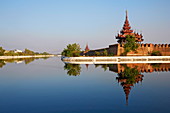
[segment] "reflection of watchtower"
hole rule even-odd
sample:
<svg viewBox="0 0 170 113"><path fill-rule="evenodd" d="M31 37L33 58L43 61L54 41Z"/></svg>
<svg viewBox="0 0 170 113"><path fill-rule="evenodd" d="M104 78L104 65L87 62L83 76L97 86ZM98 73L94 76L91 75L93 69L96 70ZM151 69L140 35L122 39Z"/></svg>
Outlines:
<svg viewBox="0 0 170 113"><path fill-rule="evenodd" d="M137 43L138 42L142 42L144 39L141 38L143 37L142 34L140 34L133 32L133 29L132 31L129 23L127 10L126 13L126 17L123 28L120 32L120 34L118 33L116 37L117 40L118 38L118 41L117 42L121 44L126 43L126 36L129 35L134 36Z"/></svg>
<svg viewBox="0 0 170 113"><path fill-rule="evenodd" d="M143 81L144 74L143 76L141 73L151 73L155 71L155 72L166 71L170 71L170 63L161 64L155 63L157 64L146 64L142 63L138 64L132 63L134 64L116 64L108 65L109 67L109 71L110 71L114 72L118 74L118 78L117 76L116 78L118 82L119 83L120 83L123 88L124 92L126 96L126 103L128 106L128 101L129 95L131 90L134 85L135 84L136 84ZM127 75L127 73L125 73L127 68L131 69L135 69L138 73L135 75L130 71L131 73ZM125 74L126 76L124 76Z"/></svg>
<svg viewBox="0 0 170 113"><path fill-rule="evenodd" d="M131 71L129 72L133 72L135 73L130 73L133 75L128 75L128 73L124 73L127 71L123 71L125 72L118 73L118 77L115 78L119 81L117 82L120 83L124 90L124 92L126 96L126 105L128 105L128 99L130 92L130 91L132 87L133 85L134 87L134 84L141 82L142 82L143 78L143 75L138 73L134 72L136 71ZM136 68L128 68L133 70ZM137 75L134 74L136 73Z"/></svg>

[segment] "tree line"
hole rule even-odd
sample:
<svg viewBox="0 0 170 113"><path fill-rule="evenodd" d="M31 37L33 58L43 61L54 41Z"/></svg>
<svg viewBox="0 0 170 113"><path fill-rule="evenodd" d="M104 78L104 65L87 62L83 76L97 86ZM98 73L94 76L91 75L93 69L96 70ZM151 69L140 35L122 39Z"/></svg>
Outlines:
<svg viewBox="0 0 170 113"><path fill-rule="evenodd" d="M26 48L24 51L20 52L13 50L8 51L4 49L2 48L4 47L0 47L0 56L20 56L33 55L51 55L49 53L45 52L41 53L37 52L35 52Z"/></svg>

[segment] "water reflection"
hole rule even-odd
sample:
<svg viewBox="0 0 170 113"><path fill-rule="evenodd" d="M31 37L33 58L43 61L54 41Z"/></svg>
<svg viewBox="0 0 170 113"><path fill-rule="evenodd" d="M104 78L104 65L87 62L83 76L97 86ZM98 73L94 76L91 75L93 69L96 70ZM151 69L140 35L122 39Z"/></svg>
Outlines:
<svg viewBox="0 0 170 113"><path fill-rule="evenodd" d="M25 62L23 63L28 64L38 59L45 59L43 60L50 58L48 57L44 57L42 58L24 58L10 59L0 59L0 68L4 68L2 67L4 66L8 63L17 63L17 64Z"/></svg>
<svg viewBox="0 0 170 113"><path fill-rule="evenodd" d="M123 88L124 92L126 96L126 105L128 105L128 99L131 88L135 85L133 84L139 83L141 81L142 83L143 78L144 74L143 76L137 69L137 66L133 68L126 66L128 65L122 65L124 66L124 70L122 72L118 73L118 77L116 77L116 79L118 82L119 83L120 83Z"/></svg>
<svg viewBox="0 0 170 113"><path fill-rule="evenodd" d="M81 69L81 68L80 64L65 64L64 69L65 70L67 70L67 74L71 76L75 76L80 75Z"/></svg>
<svg viewBox="0 0 170 113"><path fill-rule="evenodd" d="M139 63L141 64L94 64L95 68L99 67L103 69L105 71L109 69L109 71L113 71L112 72L124 74L126 77L127 73L126 75L127 72L129 75L129 71L130 71L132 75L130 76L133 76L133 73L136 74L147 72L150 72L151 73L155 71L157 72L160 71L170 71L170 64L168 63L161 63L163 64L157 63L149 64L145 64ZM65 63L64 69L67 70L68 75L72 75L77 76L75 75L80 75L81 71L81 65L79 64L75 64ZM86 68L88 69L89 64L85 64Z"/></svg>
<svg viewBox="0 0 170 113"><path fill-rule="evenodd" d="M128 101L130 92L134 85L139 83L143 81L144 75L142 74L147 73L149 73L163 71L170 71L170 64L158 64L160 63L152 64L144 64L140 63L142 64L94 64L95 68L99 67L103 69L103 71L104 71L108 70L112 72L117 73L117 77L116 78L117 82L121 85L124 91L125 95L126 105L128 105ZM67 70L67 74L71 76L71 75L75 76L80 75L81 69L81 68L80 64L65 64L64 69ZM88 69L89 64L85 64L86 68Z"/></svg>
<svg viewBox="0 0 170 113"><path fill-rule="evenodd" d="M0 60L0 68L2 68L6 63L2 60Z"/></svg>

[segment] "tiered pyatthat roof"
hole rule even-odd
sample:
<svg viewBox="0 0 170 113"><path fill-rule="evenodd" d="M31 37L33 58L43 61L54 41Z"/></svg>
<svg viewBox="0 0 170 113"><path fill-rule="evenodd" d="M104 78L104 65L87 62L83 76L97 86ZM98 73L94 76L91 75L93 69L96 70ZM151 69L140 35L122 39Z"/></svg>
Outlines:
<svg viewBox="0 0 170 113"><path fill-rule="evenodd" d="M88 46L88 44L86 44L86 46L85 51L88 52L90 50Z"/></svg>
<svg viewBox="0 0 170 113"><path fill-rule="evenodd" d="M138 42L142 42L143 41L142 36L143 38L142 34L135 33L133 30L132 31L128 20L128 14L126 10L126 17L123 28L120 32L120 33L117 34L116 39L118 39L118 43L122 43L120 44L125 43L126 43L126 36L129 35L134 36L137 43Z"/></svg>

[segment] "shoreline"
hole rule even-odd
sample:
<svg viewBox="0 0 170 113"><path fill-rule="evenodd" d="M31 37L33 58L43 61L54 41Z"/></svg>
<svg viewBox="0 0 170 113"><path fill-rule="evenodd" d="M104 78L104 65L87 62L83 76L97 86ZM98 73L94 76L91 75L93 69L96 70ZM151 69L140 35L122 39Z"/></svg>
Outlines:
<svg viewBox="0 0 170 113"><path fill-rule="evenodd" d="M13 59L26 58L37 58L50 57L54 57L56 55L29 55L31 56L28 55L26 56L0 56L0 59Z"/></svg>
<svg viewBox="0 0 170 113"><path fill-rule="evenodd" d="M170 56L114 56L116 57L112 56L114 57L62 57L61 60L66 63L79 64L107 64L122 63L170 63Z"/></svg>

